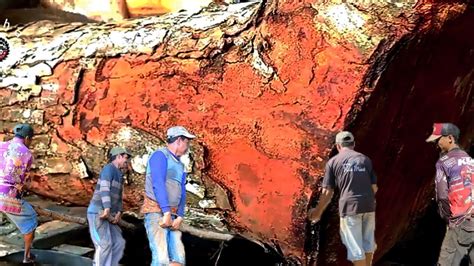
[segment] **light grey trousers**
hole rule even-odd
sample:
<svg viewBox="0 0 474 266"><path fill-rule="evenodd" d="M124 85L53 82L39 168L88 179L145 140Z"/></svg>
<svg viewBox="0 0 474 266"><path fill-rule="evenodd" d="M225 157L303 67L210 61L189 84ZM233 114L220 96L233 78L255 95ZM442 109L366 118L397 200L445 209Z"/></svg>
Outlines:
<svg viewBox="0 0 474 266"><path fill-rule="evenodd" d="M109 221L105 220L99 218L99 214L89 214L88 212L87 217L89 225L89 229L92 241L95 247L95 252L93 265L100 266L117 266L119 262L123 255L125 247L125 241L122 236L122 232L119 226L111 223Z"/></svg>

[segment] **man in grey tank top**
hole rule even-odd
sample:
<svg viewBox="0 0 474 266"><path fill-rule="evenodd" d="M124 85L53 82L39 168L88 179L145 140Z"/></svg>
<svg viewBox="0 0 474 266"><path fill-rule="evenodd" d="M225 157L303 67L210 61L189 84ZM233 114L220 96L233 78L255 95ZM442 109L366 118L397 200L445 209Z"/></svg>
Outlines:
<svg viewBox="0 0 474 266"><path fill-rule="evenodd" d="M340 223L340 231L341 239L347 249L347 258L355 265L368 266L372 264L372 260L376 245L374 236L375 226L375 194L377 190L376 179L371 160L366 156L358 152L354 151L355 143L353 134L347 131L341 131L336 136L336 146L339 153L328 161L326 165L325 174L322 186L322 193L318 205L308 211L308 218L314 223L319 221L322 214L330 202L333 196L335 187L340 191L339 205Z"/></svg>
<svg viewBox="0 0 474 266"><path fill-rule="evenodd" d="M181 232L178 230L184 218L186 199L186 174L183 163L180 160L180 156L185 155L189 147L190 143L196 136L192 134L182 126L177 126L167 129L167 147L156 150L150 157L147 165L145 183L145 192L144 201L141 212L145 215L145 226L152 255L152 266L168 265L173 266L185 265L185 253L184 246L181 239Z"/></svg>

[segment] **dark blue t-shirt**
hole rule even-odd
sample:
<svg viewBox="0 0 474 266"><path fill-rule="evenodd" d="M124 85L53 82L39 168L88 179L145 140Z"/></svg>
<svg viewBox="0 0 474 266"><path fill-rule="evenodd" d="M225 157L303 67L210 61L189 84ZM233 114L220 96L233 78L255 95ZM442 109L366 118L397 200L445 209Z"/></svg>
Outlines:
<svg viewBox="0 0 474 266"><path fill-rule="evenodd" d="M377 179L373 169L371 160L366 156L353 150L345 149L329 160L326 166L325 176L323 180L323 187L333 189L337 188L340 190L339 207L340 216L343 217L349 215L353 215L361 213L375 212L375 195L371 185L376 184Z"/></svg>

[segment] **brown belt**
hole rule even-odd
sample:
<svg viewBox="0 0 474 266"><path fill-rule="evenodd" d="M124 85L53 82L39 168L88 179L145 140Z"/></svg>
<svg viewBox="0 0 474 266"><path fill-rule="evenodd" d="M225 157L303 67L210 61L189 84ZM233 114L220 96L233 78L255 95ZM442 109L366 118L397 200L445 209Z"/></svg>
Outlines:
<svg viewBox="0 0 474 266"><path fill-rule="evenodd" d="M147 213L155 213L155 212L159 213L163 213L163 212L158 203L159 202L157 202L145 195L144 197L144 201L142 207L140 211L144 214ZM170 207L171 211L172 214L176 214L178 208L176 207Z"/></svg>

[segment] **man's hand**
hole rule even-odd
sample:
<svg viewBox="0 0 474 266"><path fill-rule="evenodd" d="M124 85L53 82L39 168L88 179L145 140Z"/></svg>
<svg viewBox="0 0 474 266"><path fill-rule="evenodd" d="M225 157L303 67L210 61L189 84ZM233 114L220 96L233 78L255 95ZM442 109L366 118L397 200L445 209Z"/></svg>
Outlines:
<svg viewBox="0 0 474 266"><path fill-rule="evenodd" d="M310 208L312 209L308 210L308 218L312 223L316 223L320 221L322 214L321 212L316 209L318 208Z"/></svg>
<svg viewBox="0 0 474 266"><path fill-rule="evenodd" d="M330 202L334 193L334 189L330 188L323 188L319 202L317 206L308 210L308 218L313 224L319 222L324 211Z"/></svg>
<svg viewBox="0 0 474 266"><path fill-rule="evenodd" d="M120 222L121 218L121 212L117 212L115 216L114 217L113 221L111 222L114 224L118 224Z"/></svg>
<svg viewBox="0 0 474 266"><path fill-rule="evenodd" d="M164 214L161 222L159 222L159 225L163 228L167 228L171 226L172 224L171 213L169 212L165 212Z"/></svg>
<svg viewBox="0 0 474 266"><path fill-rule="evenodd" d="M25 186L24 184L20 184L18 183L13 186L17 189L18 192L23 192L24 188L25 190Z"/></svg>
<svg viewBox="0 0 474 266"><path fill-rule="evenodd" d="M104 209L103 213L99 216L101 220L102 219L108 219L108 218L110 214L110 208L105 208L107 209Z"/></svg>
<svg viewBox="0 0 474 266"><path fill-rule="evenodd" d="M171 230L178 230L183 220L183 218L179 216L173 221L171 228L173 229Z"/></svg>

